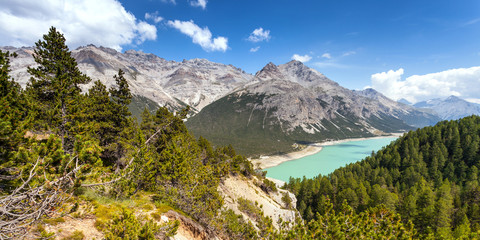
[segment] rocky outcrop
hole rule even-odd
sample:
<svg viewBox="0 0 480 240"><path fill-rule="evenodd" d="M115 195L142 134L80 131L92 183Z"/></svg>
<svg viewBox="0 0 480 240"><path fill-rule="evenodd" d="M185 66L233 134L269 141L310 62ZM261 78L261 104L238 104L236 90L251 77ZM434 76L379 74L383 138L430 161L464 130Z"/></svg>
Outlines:
<svg viewBox="0 0 480 240"><path fill-rule="evenodd" d="M280 189L276 192L266 193L255 183L259 181L254 176L251 180L244 177L236 176L231 176L219 185L219 191L224 197L225 205L228 209L232 209L236 214L240 214L247 220L256 223L255 219L251 219L248 215L239 210L238 199L242 198L258 204L261 208L265 216L271 217L273 224L278 230L280 226L278 224L280 218L284 222L294 223L297 212L293 207L296 206L296 200L295 195L285 190ZM288 194L292 200L291 207L290 209L281 199L283 195L281 194Z"/></svg>

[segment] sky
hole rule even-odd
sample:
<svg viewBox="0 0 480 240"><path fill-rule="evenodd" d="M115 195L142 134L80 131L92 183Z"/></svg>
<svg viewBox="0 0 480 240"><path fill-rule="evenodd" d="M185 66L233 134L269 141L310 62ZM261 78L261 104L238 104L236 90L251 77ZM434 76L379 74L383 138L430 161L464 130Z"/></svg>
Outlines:
<svg viewBox="0 0 480 240"><path fill-rule="evenodd" d="M357 90L371 87L395 100L403 98L413 102L454 95L480 104L480 0L402 0L255 0L85 0L81 1L69 0L0 0L0 46L33 46L53 25L64 34L71 49L90 44L113 48L119 51L133 49L151 53L168 60L182 61L183 59L204 58L214 62L233 65L253 74L261 69L268 63L283 64L295 59L318 71L347 88Z"/></svg>

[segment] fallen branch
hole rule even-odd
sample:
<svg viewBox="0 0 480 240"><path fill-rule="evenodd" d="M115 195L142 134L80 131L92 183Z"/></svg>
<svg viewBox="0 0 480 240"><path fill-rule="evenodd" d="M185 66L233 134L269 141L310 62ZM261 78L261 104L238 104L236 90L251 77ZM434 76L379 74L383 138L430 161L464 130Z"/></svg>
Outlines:
<svg viewBox="0 0 480 240"><path fill-rule="evenodd" d="M73 184L72 178L75 178L75 174L80 170L81 166L78 166L61 177L53 181L47 181L40 186L31 186L32 181L37 174L38 163L43 159L38 158L35 164L30 171L27 179L9 195L0 197L0 239L22 239L27 233L27 227L44 216L51 216L56 210L57 206L64 202L70 196L66 193L72 188Z"/></svg>
<svg viewBox="0 0 480 240"><path fill-rule="evenodd" d="M107 182L98 183L88 184L84 184L80 185L83 187L92 187L103 186L107 185L112 184L120 180L129 174L126 172L125 171L122 175L115 179L111 180ZM172 124L172 122L170 122L170 123L160 128L146 140L144 144L144 148L147 147L152 139L162 131L166 129L168 126ZM138 148L134 156L130 159L128 163L125 167L124 170L128 169L131 165L138 154L143 148Z"/></svg>

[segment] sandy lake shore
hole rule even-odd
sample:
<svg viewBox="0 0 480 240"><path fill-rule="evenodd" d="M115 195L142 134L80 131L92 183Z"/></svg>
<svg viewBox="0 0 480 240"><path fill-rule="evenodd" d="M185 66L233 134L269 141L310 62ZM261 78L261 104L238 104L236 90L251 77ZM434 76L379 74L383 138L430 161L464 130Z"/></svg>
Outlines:
<svg viewBox="0 0 480 240"><path fill-rule="evenodd" d="M273 167L278 165L284 162L293 160L318 153L322 150L324 146L334 145L345 142L354 141L358 141L370 139L374 139L392 137L399 137L403 135L403 133L396 133L386 136L380 136L364 138L354 138L338 140L328 141L317 143L307 145L304 149L297 151L285 154L280 155L264 156L254 159L250 159L255 168L263 169Z"/></svg>

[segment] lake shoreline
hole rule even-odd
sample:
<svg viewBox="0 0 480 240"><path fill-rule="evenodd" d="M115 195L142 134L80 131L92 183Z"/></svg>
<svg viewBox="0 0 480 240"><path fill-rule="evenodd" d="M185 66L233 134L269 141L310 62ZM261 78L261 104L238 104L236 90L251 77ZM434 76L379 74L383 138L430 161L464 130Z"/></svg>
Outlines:
<svg viewBox="0 0 480 240"><path fill-rule="evenodd" d="M329 146L352 141L359 141L371 139L387 138L392 137L400 137L405 133L391 133L393 134L382 136L369 137L359 138L353 138L338 140L329 141L314 143L307 145L304 149L297 151L291 152L286 154L266 156L262 156L259 158L254 159L250 159L255 168L264 169L277 166L285 162L295 160L301 158L318 153L322 150L324 146Z"/></svg>

